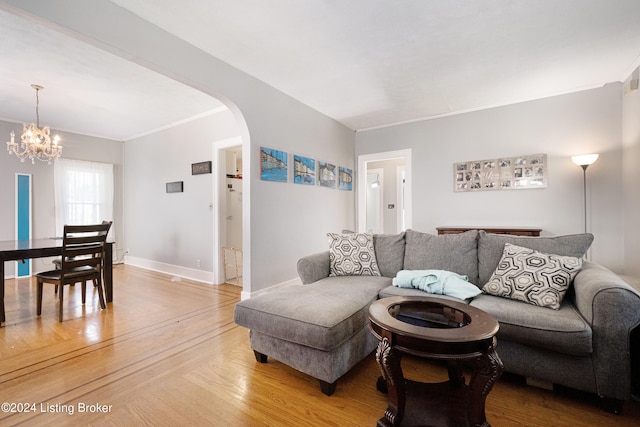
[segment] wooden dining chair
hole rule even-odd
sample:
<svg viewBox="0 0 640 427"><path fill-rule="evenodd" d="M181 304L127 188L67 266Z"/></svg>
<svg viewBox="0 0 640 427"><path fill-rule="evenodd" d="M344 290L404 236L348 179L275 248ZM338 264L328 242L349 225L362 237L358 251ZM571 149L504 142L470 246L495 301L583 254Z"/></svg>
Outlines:
<svg viewBox="0 0 640 427"><path fill-rule="evenodd" d="M62 265L62 257L59 257L55 259L51 262L54 264L56 270L60 270ZM103 219L102 224L112 224L112 222L110 221L104 221ZM56 284L54 291L56 294L58 290L58 286ZM94 280L94 286L97 287L97 280Z"/></svg>
<svg viewBox="0 0 640 427"><path fill-rule="evenodd" d="M61 323L63 319L63 303L64 285L70 285L80 282L82 283L82 303L86 303L86 281L94 280L97 285L100 304L102 310L106 308L102 283L102 268L107 234L111 226L111 222L93 225L64 225L61 265L60 269L52 270L36 274L37 282L37 316L41 315L42 307L43 283L51 283L59 287L59 298L58 317Z"/></svg>

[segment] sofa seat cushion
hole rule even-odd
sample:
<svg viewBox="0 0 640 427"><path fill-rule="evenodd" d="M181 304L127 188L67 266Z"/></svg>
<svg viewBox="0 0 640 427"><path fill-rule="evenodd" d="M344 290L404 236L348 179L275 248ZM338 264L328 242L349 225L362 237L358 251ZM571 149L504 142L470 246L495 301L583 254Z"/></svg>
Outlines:
<svg viewBox="0 0 640 427"><path fill-rule="evenodd" d="M440 235L433 235L412 230L407 230L405 234L406 245L405 247L404 270L444 270L467 276L469 282L478 285L477 230L471 230L460 234Z"/></svg>
<svg viewBox="0 0 640 427"><path fill-rule="evenodd" d="M234 319L238 325L281 339L324 351L331 351L339 346L368 324L368 307L377 299L380 290L391 285L391 279L380 276L350 276L346 277L328 277L308 285L288 287L253 297L238 303L235 308Z"/></svg>
<svg viewBox="0 0 640 427"><path fill-rule="evenodd" d="M531 305L523 302L482 294L475 298L470 304L490 314L498 320L500 327L498 334L498 354L501 340L503 340L577 356L586 356L592 354L592 329L579 313L571 302L565 301L557 311L551 311L547 308Z"/></svg>

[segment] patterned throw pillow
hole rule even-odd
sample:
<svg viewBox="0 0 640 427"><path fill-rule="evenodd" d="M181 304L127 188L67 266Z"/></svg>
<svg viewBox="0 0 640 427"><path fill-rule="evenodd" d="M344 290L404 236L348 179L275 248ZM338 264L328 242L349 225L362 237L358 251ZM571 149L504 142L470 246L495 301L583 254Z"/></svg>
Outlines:
<svg viewBox="0 0 640 427"><path fill-rule="evenodd" d="M381 276L376 261L372 235L363 233L343 234L328 233L330 247L329 251L330 257L330 276L350 276L354 275L371 276Z"/></svg>
<svg viewBox="0 0 640 427"><path fill-rule="evenodd" d="M502 257L496 269L487 283L483 286L483 292L489 294L529 303L534 305L558 309L573 279L582 266L582 259L574 257L546 254L511 244L505 243Z"/></svg>

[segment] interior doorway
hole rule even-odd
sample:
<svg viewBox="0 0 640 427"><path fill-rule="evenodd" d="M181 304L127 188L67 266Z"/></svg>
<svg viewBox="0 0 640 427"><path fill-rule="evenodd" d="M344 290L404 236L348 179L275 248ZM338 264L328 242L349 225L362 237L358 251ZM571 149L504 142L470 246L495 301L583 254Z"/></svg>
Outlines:
<svg viewBox="0 0 640 427"><path fill-rule="evenodd" d="M395 234L410 228L412 223L411 194L411 149L377 153L358 156L358 171L357 192L358 220L357 229L361 232L372 232L378 234ZM376 176L384 178L377 182L371 179ZM373 185L380 185L379 192L375 191ZM378 221L382 222L379 227L371 227ZM372 201L375 197L380 197L380 203Z"/></svg>
<svg viewBox="0 0 640 427"><path fill-rule="evenodd" d="M213 169L214 180L213 184L214 190L212 208L214 215L213 255L214 275L217 284L227 283L239 286L243 286L243 170L242 141L240 137L215 142L213 149L214 162Z"/></svg>
<svg viewBox="0 0 640 427"><path fill-rule="evenodd" d="M242 151L242 146L224 149L226 160L226 173L225 186L224 190L226 195L225 202L225 245L242 250Z"/></svg>
<svg viewBox="0 0 640 427"><path fill-rule="evenodd" d="M384 196L383 192L384 186L384 168L371 168L367 170L366 202L366 229L368 233L383 234L384 232L383 210Z"/></svg>
<svg viewBox="0 0 640 427"><path fill-rule="evenodd" d="M243 220L242 209L242 197L243 193L242 184L242 146L234 147L225 150L226 162L226 188L224 188L226 196L224 218L225 238L220 242L223 259L224 283L242 286L242 237Z"/></svg>

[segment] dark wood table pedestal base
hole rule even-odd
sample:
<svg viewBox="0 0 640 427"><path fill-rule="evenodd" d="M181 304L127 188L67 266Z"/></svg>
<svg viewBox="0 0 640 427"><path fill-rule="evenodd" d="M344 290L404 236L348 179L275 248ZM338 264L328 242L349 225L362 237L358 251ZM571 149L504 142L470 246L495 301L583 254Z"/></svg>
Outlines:
<svg viewBox="0 0 640 427"><path fill-rule="evenodd" d="M503 365L492 344L485 354L462 355L452 355L448 365L449 381L441 383L420 383L404 378L401 367L402 353L394 349L386 336L378 345L376 359L384 375L378 380L378 390L388 393L389 405L383 416L376 425L380 427L405 426L490 426L485 417L485 399L502 372ZM468 384L466 384L463 372L465 365L472 371ZM438 359L449 359L439 354Z"/></svg>
<svg viewBox="0 0 640 427"><path fill-rule="evenodd" d="M496 335L500 326L494 318L485 312L461 302L431 297L391 297L377 300L369 308L370 330L379 340L375 357L383 375L377 385L378 389L388 393L388 405L383 417L377 422L378 427L416 426L461 427L470 426L489 426L485 414L485 400L503 370L503 364L496 351ZM447 362L449 380L441 383L421 383L404 378L400 360L405 354ZM468 372L470 376L467 382L464 375Z"/></svg>

